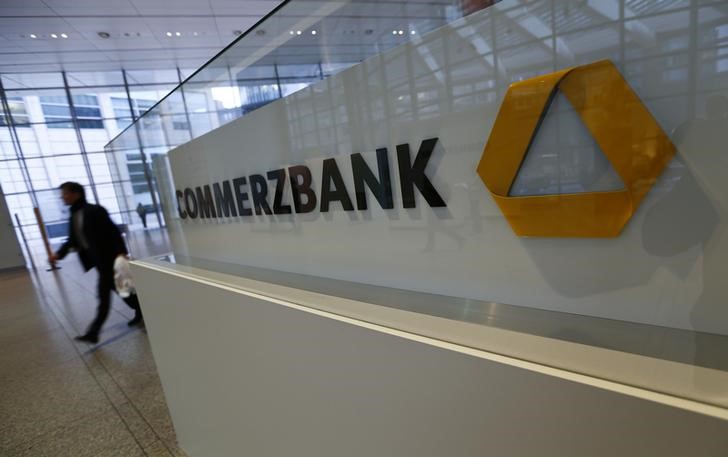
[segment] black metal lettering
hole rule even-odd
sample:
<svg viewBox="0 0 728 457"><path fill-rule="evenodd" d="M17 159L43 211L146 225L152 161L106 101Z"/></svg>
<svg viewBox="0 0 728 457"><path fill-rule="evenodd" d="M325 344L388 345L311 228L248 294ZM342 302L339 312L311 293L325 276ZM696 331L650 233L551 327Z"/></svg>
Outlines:
<svg viewBox="0 0 728 457"><path fill-rule="evenodd" d="M217 216L215 209L214 199L213 199L211 190L209 185L205 185L201 187L197 186L195 190L196 192L197 202L199 206L199 214L200 218L216 218Z"/></svg>
<svg viewBox="0 0 728 457"><path fill-rule="evenodd" d="M195 196L194 192L190 188L186 188L184 192L186 210L190 218L194 219L198 217L198 205ZM194 210L191 208L194 207Z"/></svg>
<svg viewBox="0 0 728 457"><path fill-rule="evenodd" d="M266 177L256 174L249 176L249 179L252 196L254 210L256 215L260 215L263 213L270 215L272 212L268 203L267 198L268 191Z"/></svg>
<svg viewBox="0 0 728 457"><path fill-rule="evenodd" d="M237 217L237 212L231 186L229 181L223 181L222 186L218 183L214 183L213 186L217 211L219 217L230 217Z"/></svg>
<svg viewBox="0 0 728 457"><path fill-rule="evenodd" d="M416 204L414 193L414 186L416 186L427 202L432 207L446 207L445 203L425 174L425 169L433 151L438 138L433 138L422 141L414 162L410 166L410 149L408 144L396 145L403 205L404 208L414 208Z"/></svg>
<svg viewBox="0 0 728 457"><path fill-rule="evenodd" d="M246 185L247 181L245 177L240 177L233 180L233 187L235 191L238 208L238 212L240 216L248 216L252 215L252 209L245 206L245 203L249 198L247 193L242 191L242 187Z"/></svg>
<svg viewBox="0 0 728 457"><path fill-rule="evenodd" d="M310 169L306 166L301 165L299 166L293 166L288 168L289 178L291 186L295 213L308 213L315 209L317 202L317 198L315 192L311 187L312 181L312 177ZM306 195L306 203L301 203L301 195ZM299 176L301 179L299 182Z"/></svg>
<svg viewBox="0 0 728 457"><path fill-rule="evenodd" d="M178 190L176 190L177 207L180 218L185 219L188 217L186 211L182 210L182 199L184 199L184 195L182 191Z"/></svg>
<svg viewBox="0 0 728 457"><path fill-rule="evenodd" d="M336 163L335 159L332 158L323 160L322 177L322 184L320 210L322 212L328 212L330 201L340 201L344 210L349 211L354 210L353 205L346 188L343 179ZM330 189L332 181L334 185L334 190Z"/></svg>
<svg viewBox="0 0 728 457"><path fill-rule="evenodd" d="M357 205L358 210L367 210L367 201L365 189L365 184L371 191L383 209L393 209L393 200L390 173L388 158L388 152L386 148L381 148L376 150L379 179L378 181L360 153L351 154L351 161Z"/></svg>
<svg viewBox="0 0 728 457"><path fill-rule="evenodd" d="M276 180L276 185L274 197L273 210L274 214L291 214L291 205L282 205L282 199L286 180L285 177L285 169L279 169L277 170L269 171L267 174L268 180Z"/></svg>

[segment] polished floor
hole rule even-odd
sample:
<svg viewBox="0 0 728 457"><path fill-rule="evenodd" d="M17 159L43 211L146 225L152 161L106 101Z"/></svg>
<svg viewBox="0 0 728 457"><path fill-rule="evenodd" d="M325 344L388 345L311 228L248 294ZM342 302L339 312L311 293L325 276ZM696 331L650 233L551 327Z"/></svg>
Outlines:
<svg viewBox="0 0 728 457"><path fill-rule="evenodd" d="M36 272L20 271L0 273L0 456L74 456L184 456L178 445L145 330L126 326L133 312L115 295L112 310L97 345L74 342L73 337L83 332L94 315L96 304L95 290L96 276L94 272L83 274L74 253L60 264L61 270L50 272L40 269ZM158 230L130 235L129 244L133 255L140 257L166 252L166 236Z"/></svg>

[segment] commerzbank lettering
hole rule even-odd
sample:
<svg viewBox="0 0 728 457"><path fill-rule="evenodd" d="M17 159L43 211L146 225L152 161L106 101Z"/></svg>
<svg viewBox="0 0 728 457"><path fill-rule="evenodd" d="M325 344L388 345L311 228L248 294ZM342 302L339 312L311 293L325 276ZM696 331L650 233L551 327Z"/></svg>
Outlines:
<svg viewBox="0 0 728 457"><path fill-rule="evenodd" d="M176 191L179 216L183 219L203 219L271 214L309 213L318 208L320 212L328 212L333 202L338 202L345 211L354 211L355 207L335 158L323 159L320 186L314 188L310 168L302 164L269 171L265 175L254 174ZM430 207L446 207L445 203L425 173L427 165L439 138L423 140L413 162L408 143L395 146L403 208L416 208L415 188L420 192ZM367 210L366 188L370 191L382 209L394 209L388 148L376 149L377 168L375 173L368 165L360 153L351 154L349 160L352 171L356 210ZM283 196L287 186L291 188L292 204L283 204Z"/></svg>

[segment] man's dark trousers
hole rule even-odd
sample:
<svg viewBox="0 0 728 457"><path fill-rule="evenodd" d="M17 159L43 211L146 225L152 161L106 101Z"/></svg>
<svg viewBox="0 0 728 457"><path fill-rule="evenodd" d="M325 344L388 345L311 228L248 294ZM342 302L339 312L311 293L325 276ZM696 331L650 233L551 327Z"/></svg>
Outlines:
<svg viewBox="0 0 728 457"><path fill-rule="evenodd" d="M87 333L91 335L98 335L109 314L111 302L111 292L116 290L115 285L113 263L104 262L103 266L99 265L97 268L99 274L98 283L98 295L99 303L96 317L89 327ZM137 294L133 293L128 297L123 299L126 304L135 311L135 316L139 313L140 307Z"/></svg>

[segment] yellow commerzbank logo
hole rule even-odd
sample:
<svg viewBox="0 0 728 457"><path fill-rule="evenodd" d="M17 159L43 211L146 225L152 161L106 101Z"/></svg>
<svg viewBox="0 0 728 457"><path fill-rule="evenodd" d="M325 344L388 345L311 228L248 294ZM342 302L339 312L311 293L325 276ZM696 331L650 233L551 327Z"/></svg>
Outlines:
<svg viewBox="0 0 728 457"><path fill-rule="evenodd" d="M477 169L478 173L516 234L520 236L559 237L617 237L675 152L673 144L615 67L610 61L599 61L591 64L566 69L512 84L506 94ZM624 189L614 191L532 196L510 196L509 192L551 100L557 91L561 91L573 106L625 185Z"/></svg>

